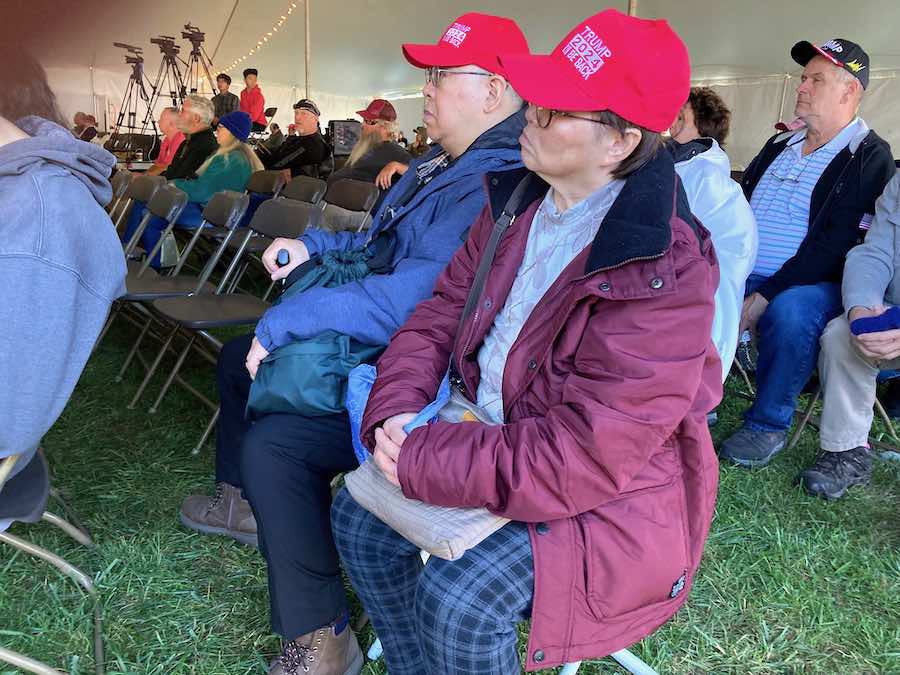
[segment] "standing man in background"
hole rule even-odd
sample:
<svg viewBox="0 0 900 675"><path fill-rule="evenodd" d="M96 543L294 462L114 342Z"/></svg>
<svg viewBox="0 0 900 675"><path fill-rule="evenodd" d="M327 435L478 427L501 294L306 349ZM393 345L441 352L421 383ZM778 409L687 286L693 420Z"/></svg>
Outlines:
<svg viewBox="0 0 900 675"><path fill-rule="evenodd" d="M261 132L265 130L266 126L266 119L264 114L265 106L265 99L257 82L258 72L256 68L247 68L243 72L245 87L240 96L240 110L249 114L251 119L253 132Z"/></svg>
<svg viewBox="0 0 900 675"><path fill-rule="evenodd" d="M228 90L233 79L227 73L220 73L216 79L216 83L219 93L212 98L215 113L214 120L214 125L217 125L220 118L229 113L234 112L240 109L240 99Z"/></svg>

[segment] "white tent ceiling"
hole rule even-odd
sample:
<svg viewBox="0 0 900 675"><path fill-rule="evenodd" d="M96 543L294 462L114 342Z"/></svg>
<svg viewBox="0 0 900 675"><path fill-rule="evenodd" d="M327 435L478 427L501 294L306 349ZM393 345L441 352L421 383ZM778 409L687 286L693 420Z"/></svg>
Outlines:
<svg viewBox="0 0 900 675"><path fill-rule="evenodd" d="M765 133L781 114L786 75L798 70L789 57L790 46L798 39L824 40L840 35L860 42L871 55L873 70L881 72L879 105L900 102L900 88L894 82L900 62L896 28L900 23L900 4L895 0L825 0L797 2L766 0L636 0L639 16L667 18L689 46L696 80L719 83L731 103L752 112L750 117L735 107L735 123L752 126L752 134L735 129L732 154L744 156L763 141ZM112 92L93 84L96 94L119 95L127 77L122 51L112 47L113 40L144 47L148 74L154 76L159 59L158 49L148 39L159 34L179 36L184 23L191 21L207 33L206 48L219 70L247 53L265 36L269 41L232 71L237 83L243 66L257 66L266 97L275 97L287 115L292 98L302 96L305 88L305 33L303 0L116 0L93 0L64 5L54 0L22 2L22 14L37 26L35 48L53 75L54 85L70 90L72 86L59 81L64 73L93 67L100 80L111 83ZM534 52L548 52L576 22L608 5L626 10L627 0L603 3L575 0L560 3L532 0L414 0L305 0L309 2L311 45L310 91L325 101L326 117L345 117L367 98L386 93L391 100L416 93L422 82L422 73L405 63L399 47L401 42L434 42L451 19L467 10L506 15L518 20ZM418 100L398 102L403 129L417 125ZM783 113L790 116L794 83L788 82ZM288 17L279 30L267 35L283 16ZM893 129L878 129L884 136L893 137ZM868 103L863 110L868 118L874 113Z"/></svg>

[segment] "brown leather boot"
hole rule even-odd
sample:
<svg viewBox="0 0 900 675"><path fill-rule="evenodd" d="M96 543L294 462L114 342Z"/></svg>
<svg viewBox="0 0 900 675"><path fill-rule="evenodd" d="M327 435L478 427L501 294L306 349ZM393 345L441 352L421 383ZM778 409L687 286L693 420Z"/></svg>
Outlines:
<svg viewBox="0 0 900 675"><path fill-rule="evenodd" d="M212 496L191 495L184 500L180 512L180 520L186 527L202 533L228 536L245 545L257 547L257 525L248 501L242 498L240 489L220 481L216 487L216 493Z"/></svg>
<svg viewBox="0 0 900 675"><path fill-rule="evenodd" d="M281 656L272 661L267 675L357 675L361 672L364 661L363 655L353 632L345 620L343 630L336 636L334 624L330 624L296 639L285 643Z"/></svg>

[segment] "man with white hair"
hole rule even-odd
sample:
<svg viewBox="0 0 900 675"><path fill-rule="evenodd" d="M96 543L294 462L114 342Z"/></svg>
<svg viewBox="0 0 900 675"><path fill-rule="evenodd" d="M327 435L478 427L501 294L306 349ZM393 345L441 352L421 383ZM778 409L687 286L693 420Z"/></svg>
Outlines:
<svg viewBox="0 0 900 675"><path fill-rule="evenodd" d="M760 248L754 269L748 280L739 329L756 334L758 352L756 400L745 416L745 424L720 447L720 455L735 464L747 467L765 466L784 446L798 397L817 363L820 336L827 323L841 312L841 281L846 253L861 241L875 211L875 202L895 171L890 146L856 114L869 79L869 57L859 45L841 37L818 46L803 40L792 47L791 57L803 67L794 114L805 123L805 128L780 134L770 139L745 172L742 185L758 223Z"/></svg>
<svg viewBox="0 0 900 675"><path fill-rule="evenodd" d="M329 183L341 179L351 179L372 183L384 167L391 162L399 162L407 166L412 160L411 155L397 142L398 134L397 116L393 105L385 99L374 99L366 109L356 112L363 120L359 139L353 148L345 165L329 177Z"/></svg>

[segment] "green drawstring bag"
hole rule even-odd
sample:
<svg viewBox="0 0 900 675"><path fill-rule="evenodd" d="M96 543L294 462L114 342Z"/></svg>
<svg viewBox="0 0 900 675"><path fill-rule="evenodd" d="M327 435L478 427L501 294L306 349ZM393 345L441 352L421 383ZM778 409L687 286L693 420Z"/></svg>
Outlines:
<svg viewBox="0 0 900 675"><path fill-rule="evenodd" d="M311 416L322 416L343 412L349 372L360 364L374 362L383 350L383 346L366 345L346 335L333 331L326 331L312 338L287 344L276 349L261 361L251 387L246 410L246 418L252 421L266 414L283 413ZM307 262L292 273L297 279L287 287L274 304L314 287L334 287L364 278L373 272L368 263L371 256L364 248L347 252L328 252Z"/></svg>

